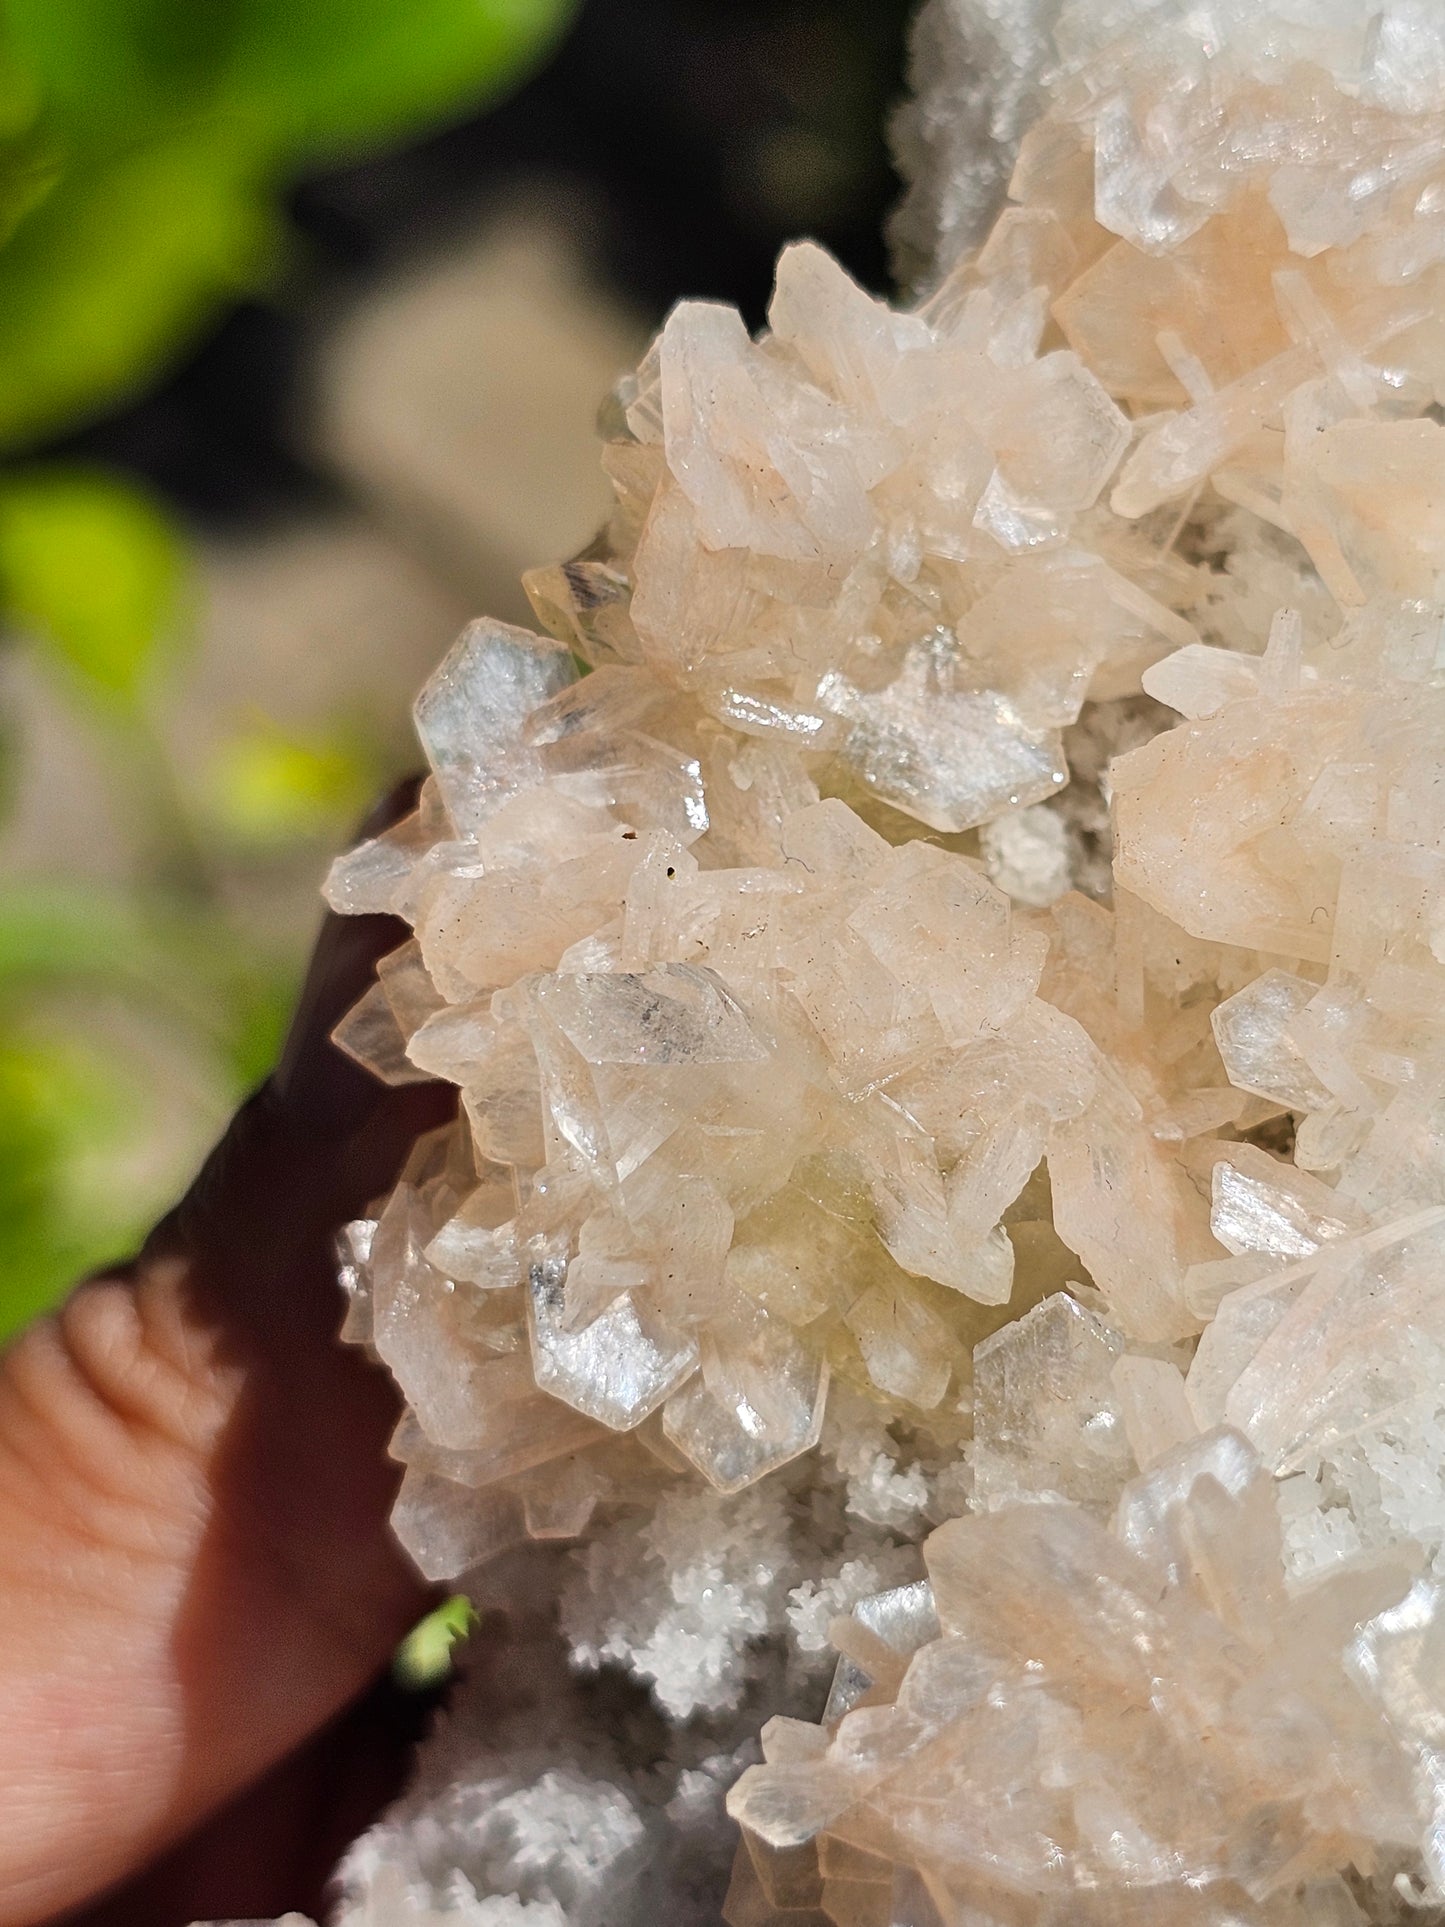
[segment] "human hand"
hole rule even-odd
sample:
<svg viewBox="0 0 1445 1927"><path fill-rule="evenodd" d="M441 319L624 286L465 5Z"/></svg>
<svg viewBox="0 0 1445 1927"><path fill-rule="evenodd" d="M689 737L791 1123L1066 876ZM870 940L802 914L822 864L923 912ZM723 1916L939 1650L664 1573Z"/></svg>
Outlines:
<svg viewBox="0 0 1445 1927"><path fill-rule="evenodd" d="M414 1137L450 1116L455 1093L432 1084L386 1090L329 1043L331 1028L371 982L377 960L407 934L392 918L327 918L280 1066L240 1112L183 1203L157 1228L134 1263L87 1283L0 1358L0 1927L66 1918L93 1927L182 1927L192 1919L313 1908L334 1857L393 1789L414 1715L379 1673L428 1598L386 1527L397 1476L383 1449L400 1407L391 1382L358 1351L340 1344L333 1234L391 1184ZM366 830L372 834L406 805L396 797Z"/></svg>

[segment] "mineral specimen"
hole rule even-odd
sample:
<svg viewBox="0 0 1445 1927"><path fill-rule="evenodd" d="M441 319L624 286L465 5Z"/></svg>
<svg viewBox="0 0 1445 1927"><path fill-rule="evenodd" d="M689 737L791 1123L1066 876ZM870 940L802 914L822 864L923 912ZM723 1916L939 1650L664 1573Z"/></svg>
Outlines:
<svg viewBox="0 0 1445 1927"><path fill-rule="evenodd" d="M408 1807L351 1856L340 1918L354 1927L707 1919L719 1834L696 1817L724 1784L744 1837L723 1916L742 1927L1342 1927L1445 1916L1445 134L1445 13L1429 0L935 0L920 26L920 63L937 71L903 138L930 159L908 220L937 250L926 298L900 312L868 296L816 245L788 249L759 340L726 307L684 301L606 419L616 512L592 550L528 580L545 636L475 623L421 696L416 721L433 773L414 818L336 864L332 904L402 914L416 932L340 1037L387 1079L440 1075L461 1088L464 1126L424 1141L380 1214L348 1235L349 1331L387 1361L407 1398L397 1528L427 1575L488 1574L561 1546L558 1614L575 1669L630 1672L673 1728L643 1745L559 1672L546 1733L499 1754L474 1700ZM1018 146L1004 207L975 251L966 146L997 76L995 133Z"/></svg>

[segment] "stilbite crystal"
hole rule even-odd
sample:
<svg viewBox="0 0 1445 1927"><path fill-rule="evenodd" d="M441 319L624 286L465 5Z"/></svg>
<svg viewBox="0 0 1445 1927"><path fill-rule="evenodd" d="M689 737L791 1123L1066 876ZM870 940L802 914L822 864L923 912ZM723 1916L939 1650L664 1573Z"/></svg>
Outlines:
<svg viewBox="0 0 1445 1927"><path fill-rule="evenodd" d="M785 252L763 336L714 303L682 302L607 416L615 515L587 554L528 581L547 639L487 622L468 631L417 705L432 774L415 817L335 865L332 904L405 916L416 934L339 1036L387 1079L439 1074L461 1088L464 1125L421 1143L392 1199L347 1234L348 1331L387 1360L408 1398L398 1530L431 1576L542 1557L575 1665L629 1671L675 1724L666 1744L559 1724L525 1760L447 1758L486 1851L451 1820L433 1859L385 1828L348 1863L345 1925L605 1926L723 1916L734 1927L1368 1927L1445 1918L1445 648L1445 13L1401 0L931 0L917 45L939 71L902 139L935 167L908 219L940 251L918 306L890 310L809 242ZM715 1758L695 1792L709 1813L772 1713L729 1803L745 1832L727 1898L666 1910L679 1870L647 1761ZM980 247L966 233L990 177L958 163L993 88L996 136L1017 148L1006 204Z"/></svg>

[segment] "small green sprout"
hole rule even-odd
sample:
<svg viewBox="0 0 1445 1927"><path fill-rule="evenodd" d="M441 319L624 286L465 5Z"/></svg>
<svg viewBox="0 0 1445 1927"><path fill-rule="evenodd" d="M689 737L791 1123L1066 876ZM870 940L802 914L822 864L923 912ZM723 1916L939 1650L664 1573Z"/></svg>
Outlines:
<svg viewBox="0 0 1445 1927"><path fill-rule="evenodd" d="M452 1671L453 1646L469 1637L479 1623L478 1616L466 1594L454 1594L446 1599L418 1623L399 1646L393 1664L394 1674L400 1684L412 1690L420 1690L443 1683Z"/></svg>

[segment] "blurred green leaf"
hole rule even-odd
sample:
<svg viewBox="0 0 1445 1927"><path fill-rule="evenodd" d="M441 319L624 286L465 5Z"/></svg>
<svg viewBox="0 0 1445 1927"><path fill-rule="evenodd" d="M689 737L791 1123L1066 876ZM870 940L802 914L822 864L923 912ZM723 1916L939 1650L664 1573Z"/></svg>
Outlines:
<svg viewBox="0 0 1445 1927"><path fill-rule="evenodd" d="M0 1038L0 1340L56 1299L71 1275L71 1240L55 1223L53 1179L57 1145L50 1098L54 1089L38 1056L7 1038Z"/></svg>
<svg viewBox="0 0 1445 1927"><path fill-rule="evenodd" d="M516 80L560 32L576 0L83 0L0 0L0 447L24 447L131 391L187 339L215 306L265 283L280 260L282 226L275 199L286 178L303 167L335 163L469 109Z"/></svg>
<svg viewBox="0 0 1445 1927"><path fill-rule="evenodd" d="M9 1024L0 1036L0 1340L56 1301L84 1272L130 1253L144 1227L133 1217L138 1205L131 1191L84 1183L87 1161L123 1145L136 1129L136 1106L125 1081L104 1054L86 1050L79 1040L30 1034Z"/></svg>
<svg viewBox="0 0 1445 1927"><path fill-rule="evenodd" d="M305 734L288 731L264 716L237 731L218 749L208 774L207 803L215 825L235 841L261 847L320 837L332 838L360 813L377 787L377 762L369 744L345 726Z"/></svg>
<svg viewBox="0 0 1445 1927"><path fill-rule="evenodd" d="M163 510L135 486L90 470L52 468L16 471L0 478L0 595L12 622L46 644L92 697L111 705L133 706L163 650L177 641L185 609L189 574L184 545Z"/></svg>
<svg viewBox="0 0 1445 1927"><path fill-rule="evenodd" d="M55 1301L82 1272L130 1250L185 1176L185 1168L146 1169L155 1147L155 1071L118 1044L128 1026L116 1017L130 1011L144 1018L140 1032L172 1039L190 1078L209 1094L208 1128L274 1064L296 989L297 959L270 957L218 912L142 899L104 886L11 883L0 887L0 1338Z"/></svg>
<svg viewBox="0 0 1445 1927"><path fill-rule="evenodd" d="M63 159L59 150L42 137L27 133L11 140L0 136L0 245L7 241L24 219L38 206L63 178Z"/></svg>
<svg viewBox="0 0 1445 1927"><path fill-rule="evenodd" d="M173 119L209 104L248 10L249 0L0 0L0 18L15 61L36 79L50 112L88 149L114 148L138 137L151 139Z"/></svg>
<svg viewBox="0 0 1445 1927"><path fill-rule="evenodd" d="M254 1089L278 1062L299 988L300 965L298 960L272 961L247 959L232 973L226 1007L225 1060L237 1098Z"/></svg>
<svg viewBox="0 0 1445 1927"><path fill-rule="evenodd" d="M242 937L222 912L97 884L17 881L0 884L0 1017L22 1005L35 992L69 986L105 985L138 1003L163 1010L212 1043L244 1086L268 1068L296 990L296 961L270 956L255 939Z"/></svg>
<svg viewBox="0 0 1445 1927"><path fill-rule="evenodd" d="M0 886L0 1005L33 988L96 977L164 995L176 970L134 900L116 890L75 884L14 882Z"/></svg>
<svg viewBox="0 0 1445 1927"><path fill-rule="evenodd" d="M223 97L259 120L265 110L274 114L279 150L309 165L336 160L471 107L517 79L558 34L573 10L572 0L308 0L246 0Z"/></svg>
<svg viewBox="0 0 1445 1927"><path fill-rule="evenodd" d="M214 113L246 127L253 152L272 166L288 167L358 152L471 106L514 79L542 52L573 10L573 0L295 0L0 0L0 14L19 57L37 74L53 107L89 146L155 130L180 112Z"/></svg>
<svg viewBox="0 0 1445 1927"><path fill-rule="evenodd" d="M403 1641L394 1658L394 1673L402 1685L417 1690L438 1684L447 1678L452 1669L454 1646L469 1637L480 1621L467 1595L455 1594L446 1599L422 1620Z"/></svg>
<svg viewBox="0 0 1445 1927"><path fill-rule="evenodd" d="M214 126L65 173L19 224L0 253L0 445L19 446L97 410L138 386L160 361L179 348L216 305L258 285L278 256L280 230L276 213L257 191L251 163Z"/></svg>

